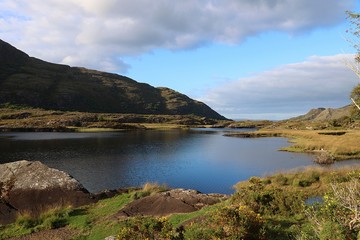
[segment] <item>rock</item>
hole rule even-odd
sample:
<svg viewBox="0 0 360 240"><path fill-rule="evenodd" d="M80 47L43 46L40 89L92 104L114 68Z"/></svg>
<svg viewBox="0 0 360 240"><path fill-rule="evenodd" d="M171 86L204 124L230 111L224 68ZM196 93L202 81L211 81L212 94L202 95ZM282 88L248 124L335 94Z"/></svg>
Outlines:
<svg viewBox="0 0 360 240"><path fill-rule="evenodd" d="M16 218L17 210L13 207L0 199L0 224L7 224L12 222L12 220Z"/></svg>
<svg viewBox="0 0 360 240"><path fill-rule="evenodd" d="M114 236L109 236L104 239L105 240L116 240L116 237Z"/></svg>
<svg viewBox="0 0 360 240"><path fill-rule="evenodd" d="M5 224L14 221L17 212L27 212L36 215L51 208L56 207L68 206L70 205L75 207L91 203L95 201L87 190L75 179L65 172L51 168L37 161L33 162L24 160L0 165L0 224Z"/></svg>
<svg viewBox="0 0 360 240"><path fill-rule="evenodd" d="M205 206L212 205L217 203L228 198L228 195L218 194L203 194L199 192L194 190L177 189L173 189L168 191L163 192L152 195L136 200L129 204L119 212L117 216L121 217L125 217L137 215L164 216L175 213L184 213L196 211L200 209Z"/></svg>

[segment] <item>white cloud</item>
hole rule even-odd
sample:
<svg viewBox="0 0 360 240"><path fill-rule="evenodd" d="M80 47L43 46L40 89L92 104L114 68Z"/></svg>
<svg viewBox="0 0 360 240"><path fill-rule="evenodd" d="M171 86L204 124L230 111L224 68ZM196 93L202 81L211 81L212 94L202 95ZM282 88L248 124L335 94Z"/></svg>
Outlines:
<svg viewBox="0 0 360 240"><path fill-rule="evenodd" d="M360 82L356 75L345 66L345 61L351 61L352 55L341 54L333 56L313 56L304 62L284 65L269 71L228 83L208 91L200 100L206 102L213 108L226 116L233 118L261 118L282 119L306 113L310 108L325 107L340 107L350 103L349 99L349 95L353 87Z"/></svg>
<svg viewBox="0 0 360 240"><path fill-rule="evenodd" d="M120 70L126 71L129 66L118 58L122 56L139 54L159 48L163 48L175 50L199 47L206 43L217 42L236 44L242 42L248 37L266 31L283 31L293 35L319 27L328 26L338 23L344 19L344 11L351 8L356 0L348 0L344 1L334 0L228 0L221 1L211 0L185 0L179 1L159 0L155 1L145 0L61 0L30 0L1 0L0 5L0 37L35 56L51 61L84 66L111 71Z"/></svg>

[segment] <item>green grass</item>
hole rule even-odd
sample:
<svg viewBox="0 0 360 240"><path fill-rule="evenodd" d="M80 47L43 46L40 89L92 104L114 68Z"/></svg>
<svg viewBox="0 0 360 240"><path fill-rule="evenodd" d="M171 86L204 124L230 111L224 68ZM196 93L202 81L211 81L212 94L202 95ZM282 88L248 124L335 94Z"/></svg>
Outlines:
<svg viewBox="0 0 360 240"><path fill-rule="evenodd" d="M172 225L176 227L179 226L189 220L199 218L197 217L203 216L209 213L214 211L218 208L226 205L228 201L224 201L217 204L209 206L207 206L197 211L188 213L181 213L173 214L169 217L169 221Z"/></svg>
<svg viewBox="0 0 360 240"><path fill-rule="evenodd" d="M96 204L77 209L74 210L73 214L70 214L69 223L68 227L78 230L80 234L77 239L102 239L109 235L116 234L118 230L117 222L115 218L111 218L111 216L118 212L121 208L133 200L132 194L122 194L111 198L100 201Z"/></svg>
<svg viewBox="0 0 360 240"><path fill-rule="evenodd" d="M111 218L111 216L118 212L122 207L133 200L133 194L122 194L111 198L102 200L95 204L85 206L73 209L68 208L60 209L52 209L42 214L38 218L25 213L17 218L16 222L2 227L0 233L0 239L25 235L30 233L48 229L53 229L61 227L66 227L75 230L78 234L76 239L102 239L112 234L116 234L119 228L119 226L115 218Z"/></svg>
<svg viewBox="0 0 360 240"><path fill-rule="evenodd" d="M56 208L50 209L46 211L38 216L33 216L26 212L19 214L15 223L5 226L3 226L0 232L0 239L19 236L24 235L43 230L48 229L54 229L66 226L68 223L71 210L70 206L65 208Z"/></svg>

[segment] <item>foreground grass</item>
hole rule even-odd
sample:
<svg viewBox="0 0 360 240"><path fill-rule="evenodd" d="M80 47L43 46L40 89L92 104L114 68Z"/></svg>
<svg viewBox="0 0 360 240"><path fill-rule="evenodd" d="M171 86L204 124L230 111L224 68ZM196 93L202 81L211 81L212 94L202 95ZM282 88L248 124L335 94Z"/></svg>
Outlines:
<svg viewBox="0 0 360 240"><path fill-rule="evenodd" d="M32 216L25 212L25 213L19 215L15 223L4 226L0 226L0 239L6 239L12 237L16 237L50 229L67 228L74 232L74 237L71 239L103 239L110 235L116 235L121 227L121 224L114 215L120 211L125 205L135 200L167 189L167 185L160 185L156 183L145 183L141 189L135 189L130 191L130 193L122 194L111 198L105 199L93 204L77 208L73 208L69 207L65 208L54 208L49 210L38 216Z"/></svg>
<svg viewBox="0 0 360 240"><path fill-rule="evenodd" d="M74 239L103 239L108 236L113 235L120 239L281 239L330 239L325 236L334 236L338 239L356 239L356 235L359 231L358 225L350 230L347 224L352 215L351 211L341 207L336 196L332 193L333 185L342 186L349 183L360 181L360 166L348 168L343 168L334 170L330 169L311 167L298 171L278 173L264 178L253 177L235 185L236 192L227 200L218 204L207 207L195 212L183 214L176 214L166 217L134 217L118 219L115 215L121 208L135 199L149 195L156 192L165 190L165 186L146 184L143 189L104 200L94 204L74 209L69 208L52 210L43 214L38 219L25 215L19 216L17 222L0 228L0 239L23 235L48 229L63 228L71 230ZM312 205L305 202L313 197L322 197L324 203L318 203L317 207L312 209ZM354 198L360 208L360 189L356 188ZM311 216L316 216L321 225L318 229Z"/></svg>
<svg viewBox="0 0 360 240"><path fill-rule="evenodd" d="M115 219L111 219L111 216L116 213L125 205L133 200L133 194L122 194L108 199L102 200L95 204L73 209L69 208L63 209L53 209L37 217L30 216L26 214L20 215L15 223L0 227L0 239L3 239L20 236L47 229L54 229L64 227L71 229L74 233L74 239L102 239L112 234L116 234L119 228L119 227Z"/></svg>
<svg viewBox="0 0 360 240"><path fill-rule="evenodd" d="M351 213L339 205L334 197L330 193L332 184L341 185L360 180L360 167L355 168L344 168L336 170L326 170L322 168L308 168L302 171L289 173L280 173L263 178L253 177L236 185L236 193L227 201L208 207L196 212L185 214L175 214L167 218L140 217L127 219L125 224L119 230L118 239L242 239L343 239L356 239L359 229L351 229L347 228L347 222L351 217ZM319 228L307 214L313 205L305 203L313 197L321 197L325 200L314 209L321 209L321 212L315 212L319 217L321 226ZM360 203L360 196L354 196ZM330 209L326 209L330 202L332 204ZM329 223L332 227L328 228Z"/></svg>
<svg viewBox="0 0 360 240"><path fill-rule="evenodd" d="M290 138L291 146L282 148L281 150L295 152L303 152L316 153L320 151L326 151L330 154L337 160L355 159L360 158L360 147L359 143L360 139L360 130L296 130L276 129L274 130L261 130L254 132L229 134L226 136L243 137L283 137Z"/></svg>

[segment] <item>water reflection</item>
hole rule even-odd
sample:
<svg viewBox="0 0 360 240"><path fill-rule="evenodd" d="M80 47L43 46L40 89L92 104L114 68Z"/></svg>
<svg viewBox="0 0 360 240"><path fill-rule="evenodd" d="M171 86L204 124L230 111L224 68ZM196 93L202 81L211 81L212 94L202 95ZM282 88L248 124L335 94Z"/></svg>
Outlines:
<svg viewBox="0 0 360 240"><path fill-rule="evenodd" d="M137 131L106 133L12 133L0 134L0 162L4 163L22 159L39 160L48 165L68 172L80 181L85 187L94 192L107 189L140 185L147 181L156 181L160 183L166 183L170 186L196 189L203 192L232 193L231 186L240 180L244 180L254 175L260 176L283 169L312 165L312 156L304 154L299 154L276 151L282 147L288 145L287 140L282 138L265 138L249 139L222 137L223 131L219 130L205 131L195 130L176 130L172 131Z"/></svg>

